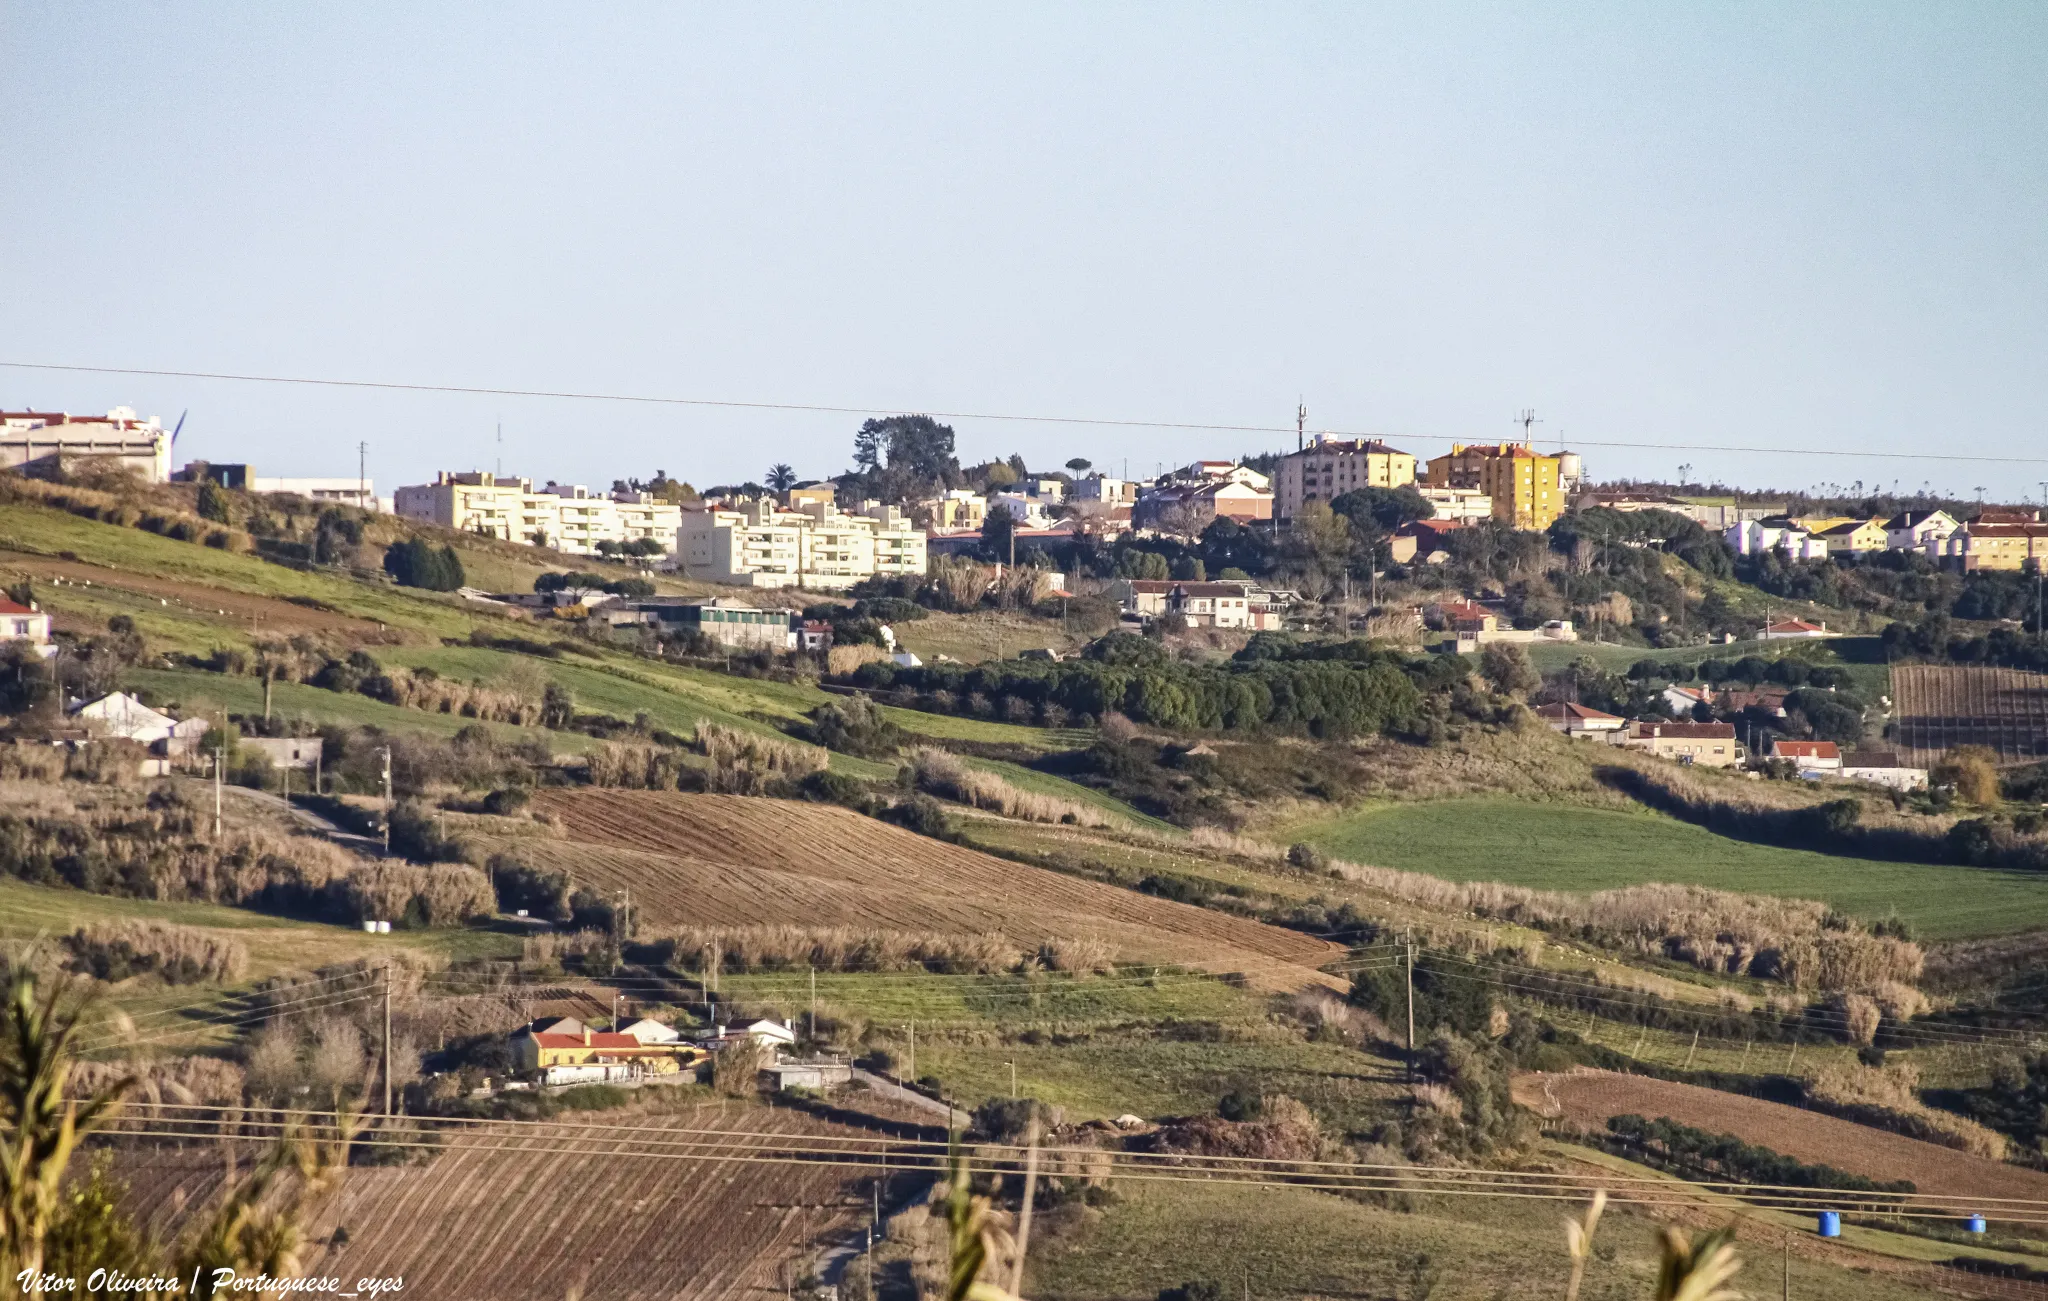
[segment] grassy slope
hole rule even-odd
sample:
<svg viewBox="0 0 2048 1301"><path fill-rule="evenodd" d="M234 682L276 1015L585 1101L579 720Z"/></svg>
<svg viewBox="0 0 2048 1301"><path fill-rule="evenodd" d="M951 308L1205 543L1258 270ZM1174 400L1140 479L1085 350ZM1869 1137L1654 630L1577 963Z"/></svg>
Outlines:
<svg viewBox="0 0 2048 1301"><path fill-rule="evenodd" d="M1071 801L1102 810L1135 826L1175 837L1184 834L1179 827L1145 814L1128 804L1108 794L1063 778L1004 761L968 757L968 765L993 773L1021 789Z"/></svg>
<svg viewBox="0 0 2048 1301"><path fill-rule="evenodd" d="M178 542L142 531L89 521L63 512L33 506L10 506L0 517L0 547L33 554L56 555L67 552L88 563L261 597L309 596L347 615L442 636L465 636L478 620L463 608L459 598L364 582L337 575L301 572L247 555L237 555L192 543Z"/></svg>
<svg viewBox="0 0 2048 1301"><path fill-rule="evenodd" d="M1494 1298L1555 1298L1563 1295L1569 1266L1558 1221L1568 1208L1552 1202L1506 1199L1422 1198L1412 1211L1398 1211L1311 1190L1277 1185L1245 1186L1124 1180L1116 1185L1121 1201L1034 1249L1024 1294L1047 1301L1106 1301L1154 1295L1161 1288L1196 1280L1218 1284L1224 1296L1385 1298L1427 1296L1433 1301L1490 1301ZM1614 1258L1593 1261L1580 1296L1587 1301L1617 1301L1653 1295L1655 1279L1654 1225L1617 1209L1609 1211L1596 1242ZM1898 1301L1925 1293L1895 1282L1796 1259L1791 1264L1794 1294L1809 1301ZM1769 1246L1751 1240L1743 1250L1750 1265L1737 1280L1751 1295L1774 1294L1780 1265ZM1417 1257L1426 1257L1436 1280L1433 1290L1410 1289Z"/></svg>
<svg viewBox="0 0 2048 1301"><path fill-rule="evenodd" d="M273 683L273 711L317 723L330 721L353 725L373 725L387 732L413 732L446 737L477 723L474 719L395 707L352 693L334 692L300 684ZM124 674L124 680L187 713L207 713L217 708L233 714L260 714L263 705L261 679L213 674L195 670L135 670ZM598 743L592 738L579 733L545 732L554 750L579 753ZM507 742L531 732L505 723L483 723L486 728Z"/></svg>
<svg viewBox="0 0 2048 1301"><path fill-rule="evenodd" d="M1586 891L1649 881L1691 883L1744 892L1822 899L1864 918L1879 918L1895 911L1932 939L1995 934L2048 924L2048 879L2032 874L1957 866L1887 862L1773 847L1735 840L1663 815L1480 798L1418 804L1378 805L1338 818L1299 825L1286 832L1342 859L1428 873L1455 880L1496 880L1542 888Z"/></svg>

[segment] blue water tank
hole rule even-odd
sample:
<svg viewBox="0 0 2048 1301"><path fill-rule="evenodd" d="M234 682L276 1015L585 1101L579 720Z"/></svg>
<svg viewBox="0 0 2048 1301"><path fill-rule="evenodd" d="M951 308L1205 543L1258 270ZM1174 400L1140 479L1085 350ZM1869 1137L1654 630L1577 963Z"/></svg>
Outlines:
<svg viewBox="0 0 2048 1301"><path fill-rule="evenodd" d="M1818 1235L1827 1238L1837 1238L1841 1236L1841 1222L1840 1213L1835 1211L1824 1211L1819 1213L1818 1220Z"/></svg>
<svg viewBox="0 0 2048 1301"><path fill-rule="evenodd" d="M1985 1217L1981 1215L1970 1215L1965 1222L1966 1230L1973 1234L1983 1234L1987 1232L1987 1223Z"/></svg>

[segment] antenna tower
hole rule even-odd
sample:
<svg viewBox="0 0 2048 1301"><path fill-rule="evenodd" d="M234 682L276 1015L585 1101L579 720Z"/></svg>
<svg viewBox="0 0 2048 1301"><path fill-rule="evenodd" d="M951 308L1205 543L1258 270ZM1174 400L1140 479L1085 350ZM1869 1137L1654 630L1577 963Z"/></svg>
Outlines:
<svg viewBox="0 0 2048 1301"><path fill-rule="evenodd" d="M1514 418L1513 423L1523 426L1524 435L1523 440L1525 446L1529 446L1532 439L1531 431L1533 424L1543 422L1535 416L1534 409L1524 409Z"/></svg>

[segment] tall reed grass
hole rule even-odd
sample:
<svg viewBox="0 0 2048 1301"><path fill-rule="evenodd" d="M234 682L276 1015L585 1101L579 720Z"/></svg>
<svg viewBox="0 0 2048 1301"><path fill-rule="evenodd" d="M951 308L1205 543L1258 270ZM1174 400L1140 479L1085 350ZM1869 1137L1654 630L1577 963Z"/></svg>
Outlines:
<svg viewBox="0 0 2048 1301"><path fill-rule="evenodd" d="M911 751L913 777L919 789L978 808L1029 821L1122 829L1130 824L1093 806L1022 789L1000 776L972 767L950 752L930 747L920 747Z"/></svg>

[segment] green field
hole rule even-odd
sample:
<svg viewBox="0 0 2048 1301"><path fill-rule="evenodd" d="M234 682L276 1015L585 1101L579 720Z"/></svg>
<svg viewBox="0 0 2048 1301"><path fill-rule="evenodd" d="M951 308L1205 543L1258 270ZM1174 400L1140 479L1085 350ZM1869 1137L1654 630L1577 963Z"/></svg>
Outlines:
<svg viewBox="0 0 2048 1301"><path fill-rule="evenodd" d="M1561 1220L1584 1206L1510 1198L1422 1197L1400 1210L1300 1187L1119 1179L1114 1204L1035 1237L1023 1294L1046 1301L1129 1301L1193 1281L1214 1284L1224 1298L1311 1297L1442 1301L1553 1300L1564 1295L1569 1266ZM1617 1207L1606 1212L1580 1296L1586 1301L1637 1301L1656 1292L1656 1226ZM1926 1293L1902 1282L1796 1258L1789 1262L1791 1295L1811 1301L1900 1301ZM1740 1250L1748 1265L1734 1281L1750 1296L1778 1296L1782 1267L1776 1246L1781 1229L1745 1224Z"/></svg>
<svg viewBox="0 0 2048 1301"><path fill-rule="evenodd" d="M1895 912L1912 921L1922 936L1938 939L1997 934L2048 925L2048 877L2016 871L1850 858L1734 840L1661 814L1483 799L1375 806L1335 819L1296 825L1283 838L1309 841L1334 857L1465 881L1490 880L1547 889L1588 891L1647 882L1688 883L1735 891L1824 900L1854 915L1874 920Z"/></svg>

